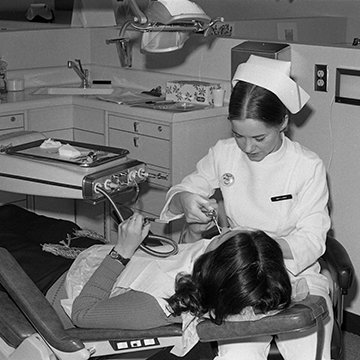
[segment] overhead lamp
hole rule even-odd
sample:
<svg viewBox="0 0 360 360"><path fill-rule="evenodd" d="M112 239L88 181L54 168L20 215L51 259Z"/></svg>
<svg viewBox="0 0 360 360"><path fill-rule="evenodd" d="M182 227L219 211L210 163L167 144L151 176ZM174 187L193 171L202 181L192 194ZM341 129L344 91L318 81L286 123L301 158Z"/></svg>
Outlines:
<svg viewBox="0 0 360 360"><path fill-rule="evenodd" d="M218 22L223 20L223 18L217 18L213 20L205 13L201 7L192 1L188 0L150 0L145 10L141 10L136 0L124 0L123 6L128 6L133 16L131 20L125 21L120 30L119 34L119 38L115 39L106 40L106 44L115 43L122 66L127 67L131 67L131 54L130 39L125 36L126 31L130 28L142 32L141 47L142 51L154 53L161 53L173 51L182 48L185 42L192 33L201 33L207 36L213 25Z"/></svg>

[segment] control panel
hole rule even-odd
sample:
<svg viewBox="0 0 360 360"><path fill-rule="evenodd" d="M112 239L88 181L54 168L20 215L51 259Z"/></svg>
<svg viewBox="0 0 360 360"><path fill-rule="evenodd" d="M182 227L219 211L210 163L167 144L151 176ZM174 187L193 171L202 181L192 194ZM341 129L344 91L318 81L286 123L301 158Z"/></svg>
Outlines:
<svg viewBox="0 0 360 360"><path fill-rule="evenodd" d="M144 163L137 160L130 160L116 166L110 167L106 169L91 173L91 174L84 176L82 184L82 190L84 200L89 200L96 202L103 200L104 198L103 191L110 196L114 196L119 193L132 187L137 187L138 184L147 180L148 174L146 170L146 166Z"/></svg>

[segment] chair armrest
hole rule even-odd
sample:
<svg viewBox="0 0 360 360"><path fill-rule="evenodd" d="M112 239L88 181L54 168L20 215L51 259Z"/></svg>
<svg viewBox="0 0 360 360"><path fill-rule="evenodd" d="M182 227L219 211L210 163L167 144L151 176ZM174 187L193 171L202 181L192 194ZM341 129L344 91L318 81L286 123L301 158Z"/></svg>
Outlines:
<svg viewBox="0 0 360 360"><path fill-rule="evenodd" d="M31 334L37 332L44 338L51 347L59 351L67 353L73 353L85 348L84 342L103 341L109 341L109 339L129 340L150 338L157 337L175 337L181 339L182 331L181 324L176 324L164 326L152 329L140 330L112 329L95 329L75 328L64 329L60 319L54 309L41 292L27 275L14 258L6 249L0 247L0 280L1 284L6 290L10 297L4 292L0 291L0 306L3 310L1 296L3 294L7 304L12 301L12 309L19 308L13 318L19 318L23 327ZM10 331L7 322L3 322L0 313L0 333L3 325L4 330ZM27 319L30 321L27 328L24 323ZM31 332L32 326L35 330ZM4 318L8 315L4 313Z"/></svg>
<svg viewBox="0 0 360 360"><path fill-rule="evenodd" d="M84 344L79 339L70 337L66 332L57 314L45 297L28 276L10 253L4 248L0 248L0 281L2 285L16 304L38 333L40 333L49 344L49 345L58 350L66 352L75 352L84 348Z"/></svg>
<svg viewBox="0 0 360 360"><path fill-rule="evenodd" d="M329 314L324 297L313 295L309 295L303 300L298 302L294 302L290 307L274 315L265 317L259 320L253 321L224 321L222 325L217 325L207 319L201 322L197 325L197 331L201 342L220 341L218 340L231 341L250 338L256 336L284 334L284 333L299 332L317 326L319 320L325 321Z"/></svg>
<svg viewBox="0 0 360 360"><path fill-rule="evenodd" d="M346 294L352 283L354 270L351 260L346 250L340 242L334 238L328 235L326 242L326 250L321 259L322 268L323 267L327 268L330 272L332 277L337 283L341 290L343 294Z"/></svg>
<svg viewBox="0 0 360 360"><path fill-rule="evenodd" d="M1 336L6 343L14 348L20 345L23 340L32 335L37 332L36 331L14 303L9 297L7 293L3 291L0 291L0 332Z"/></svg>

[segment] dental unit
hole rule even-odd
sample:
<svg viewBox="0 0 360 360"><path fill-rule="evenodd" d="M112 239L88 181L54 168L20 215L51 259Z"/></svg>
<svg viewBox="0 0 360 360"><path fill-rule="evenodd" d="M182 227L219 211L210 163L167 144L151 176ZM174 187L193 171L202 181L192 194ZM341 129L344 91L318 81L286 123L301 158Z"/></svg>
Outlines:
<svg viewBox="0 0 360 360"><path fill-rule="evenodd" d="M113 208L121 223L124 219L113 198L124 191L134 189L137 194L139 190L139 184L147 180L148 176L145 163L128 157L129 152L125 149L102 146L64 140L54 141L45 137L42 133L29 131L21 131L0 136L0 189L4 191L34 195L63 198L82 199L95 204L100 201L107 200ZM173 240L162 236L150 235L149 239L169 244L171 248L169 251L158 251L144 244L140 244L141 250L158 257L166 257L177 253L179 247ZM79 152L73 157L61 156L61 148L71 149ZM49 141L61 145L54 152L54 148L41 147Z"/></svg>
<svg viewBox="0 0 360 360"><path fill-rule="evenodd" d="M113 196L130 187L136 186L147 179L146 167L144 163L128 158L127 150L68 141L64 142L82 149L80 156L71 159L41 149L40 145L47 139L43 134L36 132L19 132L0 137L0 166L1 190L11 192L54 197L77 199L83 199L93 202L97 202L104 199L104 195L99 192L100 188L106 191L109 195Z"/></svg>

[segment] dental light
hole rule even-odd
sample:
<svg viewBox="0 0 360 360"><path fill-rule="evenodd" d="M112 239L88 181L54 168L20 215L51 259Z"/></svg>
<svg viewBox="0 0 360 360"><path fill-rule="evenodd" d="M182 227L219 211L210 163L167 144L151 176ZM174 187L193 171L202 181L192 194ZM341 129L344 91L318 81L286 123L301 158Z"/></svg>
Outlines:
<svg viewBox="0 0 360 360"><path fill-rule="evenodd" d="M137 0L124 0L124 6L127 6L132 14L132 19L124 22L119 33L119 38L115 39L106 40L107 44L115 43L122 66L130 68L132 64L131 57L130 39L125 36L127 30L131 28L134 30L142 32L141 47L142 51L154 53L160 53L173 51L182 48L185 42L192 33L201 33L207 36L215 23L223 21L222 17L212 20L205 13L200 6L193 2L188 0L149 0L146 8L143 12L139 6Z"/></svg>

